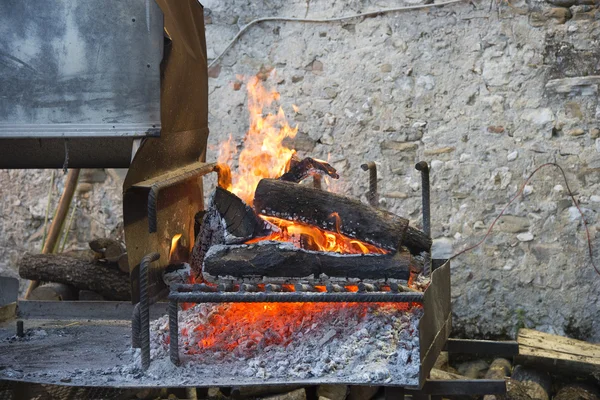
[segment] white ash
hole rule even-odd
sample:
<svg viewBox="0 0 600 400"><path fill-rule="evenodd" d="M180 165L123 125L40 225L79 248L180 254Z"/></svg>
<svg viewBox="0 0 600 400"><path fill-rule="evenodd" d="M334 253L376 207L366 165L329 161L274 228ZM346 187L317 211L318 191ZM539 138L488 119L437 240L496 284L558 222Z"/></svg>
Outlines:
<svg viewBox="0 0 600 400"><path fill-rule="evenodd" d="M257 331L252 334L255 338L239 338L237 347L232 350L212 349L200 349L194 336L194 327L211 324L208 320L232 305L226 304L217 305L201 304L179 313L179 346L182 363L180 367L173 367L169 361L168 330L168 316L163 317L151 323L151 353L152 363L149 374L178 374L182 376L193 376L196 372L209 379L233 380L240 379L263 382L302 381L317 379L333 383L361 383L411 385L418 384L420 357L418 325L423 310L418 306L408 310L400 310L390 305L368 306L368 313L362 315L359 308L332 304L331 311L304 315L301 327L288 334L290 340L283 344L266 344L264 338L270 335L279 335L267 324L263 324L264 331ZM225 328L230 339L235 333L235 329ZM192 355L185 351L191 347L198 352ZM182 334L183 330L190 332L189 337Z"/></svg>

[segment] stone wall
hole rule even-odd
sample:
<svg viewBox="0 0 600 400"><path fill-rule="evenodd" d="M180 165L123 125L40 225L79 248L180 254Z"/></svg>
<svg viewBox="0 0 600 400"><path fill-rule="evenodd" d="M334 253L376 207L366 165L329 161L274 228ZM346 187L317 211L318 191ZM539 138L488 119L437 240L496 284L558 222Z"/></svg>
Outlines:
<svg viewBox="0 0 600 400"><path fill-rule="evenodd" d="M276 72L264 83L282 93L280 102L292 123L300 126L295 145L301 154L331 160L342 176L336 190L364 199L369 177L359 166L372 159L378 163L381 206L410 218L413 224L420 225L420 178L413 166L419 160L427 160L432 166L432 223L436 257L448 257L483 237L485 230L536 166L553 161L563 166L589 223L591 236L597 248L600 225L600 110L596 93L600 78L581 78L600 74L598 14L594 7L561 2L565 8L534 0L529 2L472 2L333 23L265 22L252 27L210 72L210 138L213 160L218 144L232 134L238 145L248 125L245 88L239 75L247 77L273 67ZM566 185L558 171L551 167L540 170L481 247L452 261L455 333L486 337L514 333L519 325L600 340L599 277L590 266L582 223L566 192ZM206 0L208 58L216 57L242 26L256 18L270 16L330 18L403 5L398 1L348 1L298 0L258 2ZM300 107L294 114L291 104Z"/></svg>
<svg viewBox="0 0 600 400"><path fill-rule="evenodd" d="M329 159L343 177L334 189L365 200L369 177L359 166L372 159L378 163L381 206L411 219L412 224L420 225L420 178L413 165L419 160L427 160L432 166L432 224L436 257L447 257L478 241L524 180L539 164L556 161L563 166L589 223L593 243L597 248L600 225L600 110L597 97L600 53L597 9L587 6L569 4L577 0L557 0L563 7L534 0L494 3L478 1L335 23L268 22L251 27L210 73L210 159L215 160L218 144L231 135L239 145L248 124L244 79L273 67L275 72L264 83L282 93L280 102L292 123L300 127L294 143L300 154ZM592 269L586 251L587 244L579 215L570 201L560 174L550 167L539 171L482 246L452 261L455 333L483 337L513 334L521 325L598 341L600 278ZM0 171L0 266L14 274L14 264L22 251L39 251L51 171ZM398 0L369 1L271 0L262 2L205 0L208 55L214 59L245 23L261 16L328 18L402 5ZM68 248L84 247L90 238L116 234L121 216L121 180L109 170L104 183L90 183L81 194L85 207L78 208ZM56 171L59 190L63 181L62 172Z"/></svg>

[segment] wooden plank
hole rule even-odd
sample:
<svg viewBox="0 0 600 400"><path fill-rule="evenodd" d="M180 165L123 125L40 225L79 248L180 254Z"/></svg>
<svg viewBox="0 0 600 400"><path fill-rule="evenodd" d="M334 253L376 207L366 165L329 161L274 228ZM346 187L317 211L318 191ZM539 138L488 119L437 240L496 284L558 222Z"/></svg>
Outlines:
<svg viewBox="0 0 600 400"><path fill-rule="evenodd" d="M523 344L528 346L537 348L548 349L550 344L552 350L569 354L579 354L577 355L596 357L600 362L600 345L598 345L582 341L561 336L548 334L528 329L520 329L518 336L519 336L518 340L519 344Z"/></svg>
<svg viewBox="0 0 600 400"><path fill-rule="evenodd" d="M556 372L559 371L569 374L577 374L592 375L600 373L600 346L582 341L526 329L521 329L517 340L519 344L519 354L516 358L516 361L525 365L537 367Z"/></svg>

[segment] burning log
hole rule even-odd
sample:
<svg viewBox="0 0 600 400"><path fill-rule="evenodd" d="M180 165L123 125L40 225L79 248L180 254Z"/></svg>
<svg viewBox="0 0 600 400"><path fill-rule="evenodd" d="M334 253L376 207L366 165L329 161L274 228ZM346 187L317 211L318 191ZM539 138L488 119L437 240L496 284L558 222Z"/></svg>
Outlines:
<svg viewBox="0 0 600 400"><path fill-rule="evenodd" d="M221 276L232 276L251 279L259 277L286 278L300 278L313 276L317 279L323 274L331 278L388 279L408 280L411 272L419 272L422 268L409 252L398 252L393 255L360 254L344 255L333 253L325 253L302 250L289 243L273 242L267 241L252 245L218 245L211 248L205 257L203 273L205 278Z"/></svg>
<svg viewBox="0 0 600 400"><path fill-rule="evenodd" d="M310 176L319 177L322 175L327 175L335 179L339 178L336 169L326 162L308 157L300 161L294 154L290 160L290 162L288 171L282 175L279 180L298 183Z"/></svg>
<svg viewBox="0 0 600 400"><path fill-rule="evenodd" d="M252 208L245 203L238 197L232 193L220 187L217 187L212 198L210 206L204 215L200 229L193 249L190 263L192 270L196 274L201 271L205 256L211 246L228 243L240 243L257 235L260 236L266 234L265 229L265 222L258 217Z"/></svg>
<svg viewBox="0 0 600 400"><path fill-rule="evenodd" d="M83 260L58 254L32 254L26 253L18 262L20 276L25 279L54 282L71 285L79 289L95 291L110 300L127 300L131 299L130 290L129 275L122 272L116 267L112 267L98 261Z"/></svg>
<svg viewBox="0 0 600 400"><path fill-rule="evenodd" d="M432 241L426 234L408 225L408 220L386 211L374 208L355 199L285 181L269 179L262 179L256 190L254 200L254 206L258 213L265 215L309 223L330 231L336 231L336 220L331 215L336 212L341 219L340 233L375 245L391 251L397 251L401 245L408 247L412 254L419 254L424 251L430 252Z"/></svg>

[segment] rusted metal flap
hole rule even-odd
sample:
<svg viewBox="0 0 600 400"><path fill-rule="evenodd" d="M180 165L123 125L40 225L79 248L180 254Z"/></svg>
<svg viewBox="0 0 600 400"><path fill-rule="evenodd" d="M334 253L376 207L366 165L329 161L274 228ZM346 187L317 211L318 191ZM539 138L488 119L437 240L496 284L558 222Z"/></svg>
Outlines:
<svg viewBox="0 0 600 400"><path fill-rule="evenodd" d="M155 183L189 168L195 168L206 159L206 146L208 135L208 84L203 9L198 0L156 0L164 13L164 28L166 32L168 48L161 65L161 138L145 138L133 160L124 183L124 212L125 234L132 280L132 296L134 303L138 296L137 280L139 263L144 255L153 252L158 252L161 256L159 261L152 264L149 274L149 295L154 296L164 288L160 273L168 263L168 252L171 238L180 232L188 246L194 243L194 215L203 208L202 178L198 177L164 188L156 198L156 233L149 233L148 210L148 187L139 187L151 182Z"/></svg>
<svg viewBox="0 0 600 400"><path fill-rule="evenodd" d="M424 310L424 314L419 323L419 332L421 355L420 385L423 385L431 369L450 334L451 326L450 266L450 262L448 261L432 273L431 283L425 292L423 304Z"/></svg>

